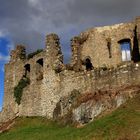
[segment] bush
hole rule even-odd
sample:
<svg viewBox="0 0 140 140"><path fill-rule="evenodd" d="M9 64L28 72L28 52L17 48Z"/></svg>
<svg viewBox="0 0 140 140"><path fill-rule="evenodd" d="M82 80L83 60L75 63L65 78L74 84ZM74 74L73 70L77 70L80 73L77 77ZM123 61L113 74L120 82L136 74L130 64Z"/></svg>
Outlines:
<svg viewBox="0 0 140 140"><path fill-rule="evenodd" d="M30 82L28 78L23 78L19 81L18 85L14 88L14 94L15 100L18 105L20 105L21 100L22 96L23 90Z"/></svg>
<svg viewBox="0 0 140 140"><path fill-rule="evenodd" d="M32 53L28 54L27 59L33 58L34 56L42 52L44 50L42 49L38 49L38 50Z"/></svg>

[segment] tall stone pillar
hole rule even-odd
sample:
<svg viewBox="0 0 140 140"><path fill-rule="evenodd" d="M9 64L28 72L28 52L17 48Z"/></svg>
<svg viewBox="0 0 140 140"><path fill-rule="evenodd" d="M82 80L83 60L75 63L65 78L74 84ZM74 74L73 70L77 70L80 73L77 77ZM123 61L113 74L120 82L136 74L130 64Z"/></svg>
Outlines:
<svg viewBox="0 0 140 140"><path fill-rule="evenodd" d="M81 59L81 45L80 38L79 37L75 37L73 38L72 38L71 42L72 56L71 61L71 65L72 65L74 70L77 71L81 70L81 67L82 63L80 57Z"/></svg>
<svg viewBox="0 0 140 140"><path fill-rule="evenodd" d="M41 101L42 115L44 116L48 116L46 117L51 118L53 117L53 113L55 106L56 108L56 103L59 101L60 97L59 93L60 93L61 80L60 79L60 73L63 69L64 68L63 61L63 56L61 50L59 39L58 35L54 34L50 34L46 36L46 49L45 47L46 55L44 61L44 76L42 84L41 95Z"/></svg>
<svg viewBox="0 0 140 140"><path fill-rule="evenodd" d="M51 67L51 68L55 70L58 69L62 69L63 65L63 56L61 50L59 39L58 35L54 34L50 34L46 36L46 48L47 58L50 64L52 64Z"/></svg>

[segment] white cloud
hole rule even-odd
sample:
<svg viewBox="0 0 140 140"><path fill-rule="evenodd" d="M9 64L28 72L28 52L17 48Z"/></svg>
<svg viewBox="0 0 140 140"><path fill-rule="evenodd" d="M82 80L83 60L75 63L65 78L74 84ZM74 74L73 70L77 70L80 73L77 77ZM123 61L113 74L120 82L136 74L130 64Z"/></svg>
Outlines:
<svg viewBox="0 0 140 140"><path fill-rule="evenodd" d="M0 61L4 61L5 62L9 61L10 58L8 54L7 56L0 53Z"/></svg>
<svg viewBox="0 0 140 140"><path fill-rule="evenodd" d="M41 5L40 6L39 0L28 0L28 3L33 7L37 7L35 8L39 9Z"/></svg>
<svg viewBox="0 0 140 140"><path fill-rule="evenodd" d="M9 33L4 29L0 29L0 38L3 37L7 36Z"/></svg>
<svg viewBox="0 0 140 140"><path fill-rule="evenodd" d="M14 49L14 44L12 43L10 43L6 46L7 48L8 53L10 53L10 51Z"/></svg>
<svg viewBox="0 0 140 140"><path fill-rule="evenodd" d="M5 70L4 71L4 66L2 66L1 71L4 72Z"/></svg>
<svg viewBox="0 0 140 140"><path fill-rule="evenodd" d="M0 104L0 113L2 110L2 106Z"/></svg>
<svg viewBox="0 0 140 140"><path fill-rule="evenodd" d="M6 46L5 45L3 49L5 49L7 53L8 54L2 54L4 53L0 52L0 67L1 65L0 70L2 72L4 72L4 64L8 62L10 59L10 51L14 49L14 44L13 43L9 41L8 45L7 43ZM1 31L0 33L0 37L5 37L5 36ZM1 33L2 33L2 34L1 35Z"/></svg>
<svg viewBox="0 0 140 140"><path fill-rule="evenodd" d="M29 3L34 5L35 4L36 4L40 1L38 0L28 0Z"/></svg>
<svg viewBox="0 0 140 140"><path fill-rule="evenodd" d="M5 63L6 63L10 60L10 56L8 55L4 55L0 53L0 58L1 68L0 69L3 73L4 71L4 67Z"/></svg>
<svg viewBox="0 0 140 140"><path fill-rule="evenodd" d="M2 31L0 31L0 37L3 37L4 35Z"/></svg>

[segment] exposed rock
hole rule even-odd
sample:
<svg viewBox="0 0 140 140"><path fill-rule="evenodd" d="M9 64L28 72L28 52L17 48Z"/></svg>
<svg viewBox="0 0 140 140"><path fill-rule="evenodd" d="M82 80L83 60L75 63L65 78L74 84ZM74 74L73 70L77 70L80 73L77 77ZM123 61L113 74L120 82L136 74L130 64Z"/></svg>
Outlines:
<svg viewBox="0 0 140 140"><path fill-rule="evenodd" d="M96 91L95 93L91 93L75 94L78 96L74 96L73 100L71 100L72 95L68 95L67 97L63 97L63 98L64 99L57 103L57 107L55 108L59 108L59 112L55 119L60 119L58 118L62 117L70 112L72 112L71 118L73 122L78 122L82 124L88 123L88 122L93 120L98 116L106 112L111 111L117 108L124 103L130 98L134 97L138 94L140 94L140 87L138 86L132 86L130 87L123 87L119 89L114 90L110 90L106 91L104 90ZM66 120L68 119L66 118L65 118Z"/></svg>

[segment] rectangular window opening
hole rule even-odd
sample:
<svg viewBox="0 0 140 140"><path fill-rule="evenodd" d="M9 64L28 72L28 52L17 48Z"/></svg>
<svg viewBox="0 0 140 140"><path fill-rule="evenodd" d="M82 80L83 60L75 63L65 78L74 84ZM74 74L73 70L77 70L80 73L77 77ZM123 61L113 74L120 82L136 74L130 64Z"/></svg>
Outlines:
<svg viewBox="0 0 140 140"><path fill-rule="evenodd" d="M120 44L121 46L122 60L123 61L131 61L131 51L130 42L123 42Z"/></svg>

